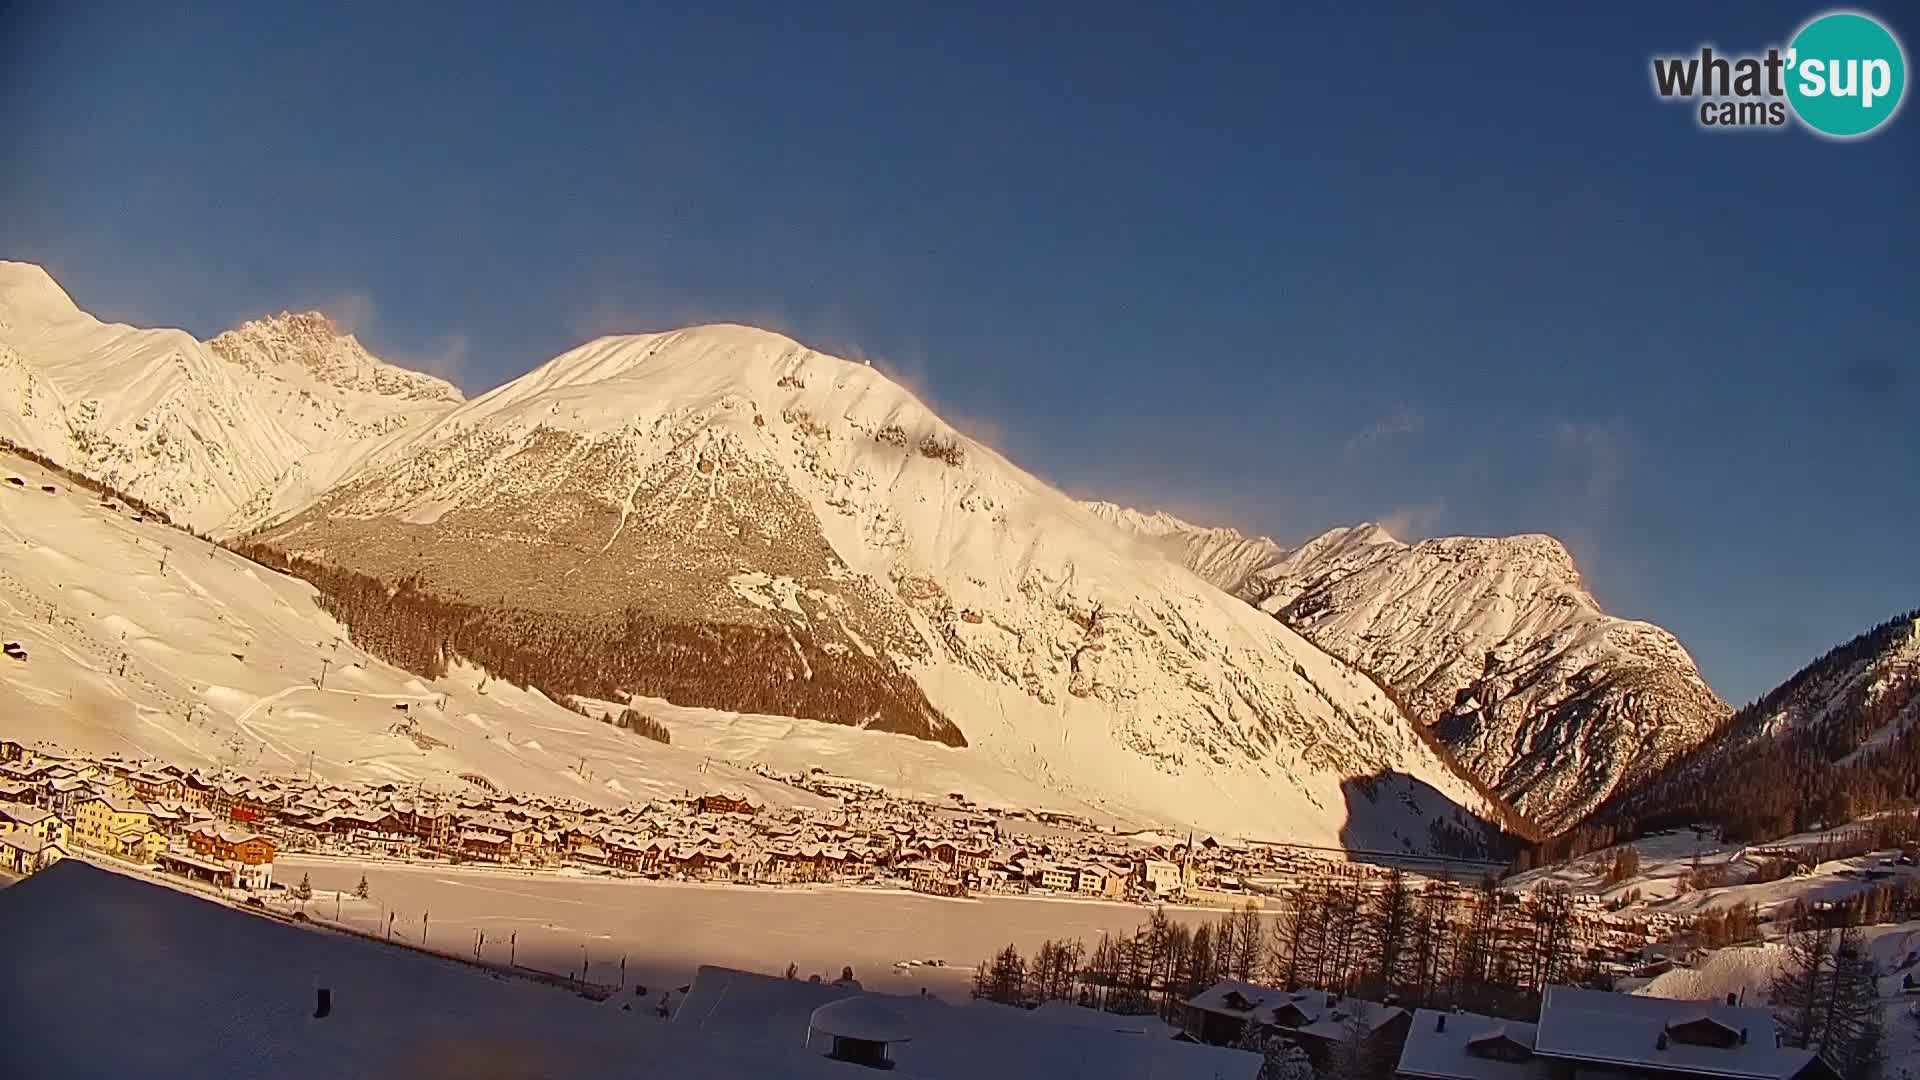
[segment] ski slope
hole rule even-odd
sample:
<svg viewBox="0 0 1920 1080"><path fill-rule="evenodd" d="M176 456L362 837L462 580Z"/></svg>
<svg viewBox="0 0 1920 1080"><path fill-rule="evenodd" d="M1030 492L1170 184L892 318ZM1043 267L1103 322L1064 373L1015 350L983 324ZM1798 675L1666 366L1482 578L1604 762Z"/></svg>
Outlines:
<svg viewBox="0 0 1920 1080"><path fill-rule="evenodd" d="M824 800L746 769L755 760L797 773L813 766L939 800L949 791L1083 813L1090 809L951 750L919 740L798 721L641 704L667 723L676 741L670 746L640 738L464 667L432 683L380 662L351 645L346 629L318 608L311 588L167 526L139 522L22 458L0 454L0 636L26 647L27 661L6 660L0 696L4 735L94 751L146 755L180 763L316 775L331 780L389 780L457 789L461 773L478 773L505 790L577 798L601 805L719 790L740 791L760 802L819 807ZM411 721L418 736L390 729Z"/></svg>

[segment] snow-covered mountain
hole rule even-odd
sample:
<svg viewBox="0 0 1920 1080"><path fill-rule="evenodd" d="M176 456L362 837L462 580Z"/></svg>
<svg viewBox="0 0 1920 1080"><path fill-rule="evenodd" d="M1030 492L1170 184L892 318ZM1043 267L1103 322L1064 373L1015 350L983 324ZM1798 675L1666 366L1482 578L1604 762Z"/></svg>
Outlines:
<svg viewBox="0 0 1920 1080"><path fill-rule="evenodd" d="M1549 830L1569 828L1615 791L1650 778L1666 761L1703 741L1727 713L1677 639L1658 626L1608 616L1583 587L1569 551L1552 537L1439 538L1406 545L1375 524L1335 529L1257 565L1207 577L1217 582L1239 577L1236 595L1275 616L1320 646L1381 678L1462 764ZM1151 539L1164 551L1210 554L1222 550L1216 531L1167 519L1096 509L1105 519ZM1256 543L1231 532L1241 550Z"/></svg>
<svg viewBox="0 0 1920 1080"><path fill-rule="evenodd" d="M1287 551L1267 537L1249 537L1230 527L1200 527L1165 512L1145 513L1107 501L1085 502L1086 509L1170 559L1181 564L1224 591L1240 596L1246 591L1254 574L1284 559Z"/></svg>
<svg viewBox="0 0 1920 1080"><path fill-rule="evenodd" d="M1598 824L1614 828L1701 820L1718 822L1740 839L1766 839L1912 803L1920 754L1920 610L1887 621L1828 651L1776 688L1729 717L1706 742L1673 761L1653 780L1621 793L1600 810Z"/></svg>
<svg viewBox="0 0 1920 1080"><path fill-rule="evenodd" d="M220 530L248 502L286 487L309 498L385 436L454 407L461 395L446 383L382 363L317 315L286 315L254 322L204 344L184 331L103 323L81 310L41 267L23 263L0 263L0 435L169 511L177 520L203 530ZM302 465L313 454L326 463L318 467Z"/></svg>
<svg viewBox="0 0 1920 1080"><path fill-rule="evenodd" d="M569 693L636 694L682 705L815 719L951 745L992 775L1012 775L1079 804L1127 811L1134 819L1372 848L1425 849L1474 831L1499 809L1441 757L1371 679L1272 620L1127 540L1078 504L952 428L881 373L749 327L719 326L593 341L464 404L446 386L392 372L314 318L280 316L203 344L183 333L107 326L82 313L39 269L10 264L0 276L0 333L9 351L0 432L66 466L96 475L191 522L304 558L338 609L379 613L354 634L437 669L478 656L502 674Z"/></svg>

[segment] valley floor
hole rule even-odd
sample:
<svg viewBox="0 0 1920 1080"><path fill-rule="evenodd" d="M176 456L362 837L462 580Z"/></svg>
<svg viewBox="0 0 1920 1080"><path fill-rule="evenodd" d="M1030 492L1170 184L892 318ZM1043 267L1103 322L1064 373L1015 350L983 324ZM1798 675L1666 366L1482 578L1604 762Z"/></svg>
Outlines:
<svg viewBox="0 0 1920 1080"><path fill-rule="evenodd" d="M315 897L303 904L275 889L271 905L375 934L386 934L390 913L394 938L418 945L422 940L436 950L470 956L484 933L480 957L575 976L586 970L586 981L610 985L628 986L646 986L651 1001L663 990L687 984L700 963L778 974L790 964L831 981L849 964L868 988L891 993L927 992L959 1002L969 998L973 967L1011 943L1030 954L1045 938L1080 938L1092 946L1102 934L1129 935L1148 918L1149 908L1131 904L1004 896L954 900L897 891L834 886L770 887L598 878L498 867L448 867L289 854L276 862L276 880L288 886L309 878ZM1167 908L1170 917L1193 924L1218 918L1218 909ZM353 896L363 875L368 883L368 900Z"/></svg>

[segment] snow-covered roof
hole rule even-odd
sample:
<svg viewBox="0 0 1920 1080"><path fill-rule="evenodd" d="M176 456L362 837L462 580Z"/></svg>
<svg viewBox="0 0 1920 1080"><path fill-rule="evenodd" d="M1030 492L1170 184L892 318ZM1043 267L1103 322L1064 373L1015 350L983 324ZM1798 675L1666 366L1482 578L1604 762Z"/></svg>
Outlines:
<svg viewBox="0 0 1920 1080"><path fill-rule="evenodd" d="M1668 1070L1758 1080L1783 1080L1800 1072L1813 1056L1811 1051L1775 1045L1773 1016L1767 1009L1680 1001L1552 985L1545 992L1534 1046L1538 1054L1598 1063L1616 1063L1629 1068ZM1661 1048L1662 1034L1689 1021L1698 1022L1703 1016L1747 1037L1729 1046L1698 1045L1669 1037Z"/></svg>
<svg viewBox="0 0 1920 1080"><path fill-rule="evenodd" d="M1536 1056L1524 1061L1508 1061L1472 1051L1476 1045L1501 1036L1529 1049L1535 1044L1536 1025L1464 1012L1445 1013L1423 1009L1415 1012L1397 1069L1398 1074L1430 1080L1540 1080L1550 1075L1550 1060ZM1439 1026L1444 1017L1445 1030Z"/></svg>
<svg viewBox="0 0 1920 1080"><path fill-rule="evenodd" d="M50 810L28 804L11 803L0 803L0 818L5 818L26 826L35 825L54 815Z"/></svg>
<svg viewBox="0 0 1920 1080"><path fill-rule="evenodd" d="M111 792L100 792L87 801L98 801L104 803L112 813L149 813L149 808L143 801Z"/></svg>
<svg viewBox="0 0 1920 1080"><path fill-rule="evenodd" d="M14 848L29 854L37 854L48 846L59 846L55 844L51 845L35 834L22 831L0 831L0 845Z"/></svg>
<svg viewBox="0 0 1920 1080"><path fill-rule="evenodd" d="M913 1039L889 1047L900 1073L930 1080L976 1080L983 1078L1045 1077L1066 1080L1255 1080L1263 1060L1251 1053L1126 1032L1054 1023L1023 1010L991 1005L952 1006L939 999L863 993L856 989L703 965L673 1019L675 1026L690 1026L734 1045L793 1045L806 1043L815 1011L823 1005L854 998L874 998L906 1021Z"/></svg>
<svg viewBox="0 0 1920 1080"><path fill-rule="evenodd" d="M1405 1009L1362 999L1333 995L1314 989L1289 991L1234 979L1225 979L1185 1002L1195 1009L1282 1027L1291 1032L1322 1040L1337 1041L1348 1037L1348 1025L1355 1014L1360 1013L1369 1031L1375 1031L1405 1014Z"/></svg>
<svg viewBox="0 0 1920 1080"><path fill-rule="evenodd" d="M912 1037L912 1025L902 1015L876 995L858 994L821 1005L811 1013L809 1043L813 1042L813 1035L825 1035L871 1042L896 1043L909 1041Z"/></svg>

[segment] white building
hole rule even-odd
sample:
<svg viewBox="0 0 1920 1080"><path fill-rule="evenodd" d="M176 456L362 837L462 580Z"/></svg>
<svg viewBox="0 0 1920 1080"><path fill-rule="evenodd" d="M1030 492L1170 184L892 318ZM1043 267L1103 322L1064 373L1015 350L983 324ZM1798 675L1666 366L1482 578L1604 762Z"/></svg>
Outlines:
<svg viewBox="0 0 1920 1080"><path fill-rule="evenodd" d="M1142 888L1157 896L1171 895L1180 891L1184 884L1181 869L1177 864L1165 860L1145 859L1138 864L1138 879Z"/></svg>

